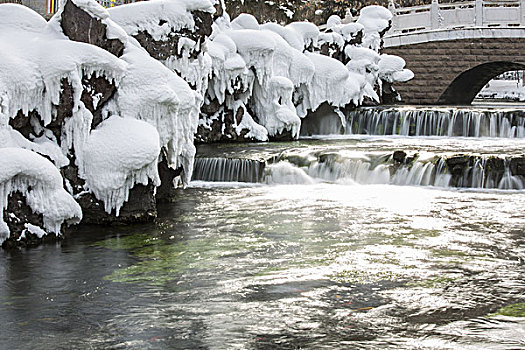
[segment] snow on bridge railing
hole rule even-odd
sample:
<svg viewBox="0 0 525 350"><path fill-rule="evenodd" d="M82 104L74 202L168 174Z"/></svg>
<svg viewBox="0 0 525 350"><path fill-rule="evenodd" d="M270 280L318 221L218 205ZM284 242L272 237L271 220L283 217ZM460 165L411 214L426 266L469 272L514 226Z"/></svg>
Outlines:
<svg viewBox="0 0 525 350"><path fill-rule="evenodd" d="M437 0L433 0L430 5L402 8L395 8L393 1L389 2L389 10L394 14L390 35L440 29L448 29L472 27L525 27L525 0L480 0L452 3L440 4Z"/></svg>

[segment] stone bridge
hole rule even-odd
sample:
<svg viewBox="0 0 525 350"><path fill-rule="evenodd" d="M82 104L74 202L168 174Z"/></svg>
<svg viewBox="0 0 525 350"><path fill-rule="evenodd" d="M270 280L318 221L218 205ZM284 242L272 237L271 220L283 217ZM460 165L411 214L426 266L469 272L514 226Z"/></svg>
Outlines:
<svg viewBox="0 0 525 350"><path fill-rule="evenodd" d="M480 0L469 2L441 5L434 0L432 5L405 9L395 9L391 4L390 9L394 14L392 30L384 37L384 53L401 56L406 60L408 68L414 72L415 76L413 80L395 86L405 104L445 104L466 105L470 104L479 91L493 78L507 71L518 70L525 70L525 0L485 1Z"/></svg>

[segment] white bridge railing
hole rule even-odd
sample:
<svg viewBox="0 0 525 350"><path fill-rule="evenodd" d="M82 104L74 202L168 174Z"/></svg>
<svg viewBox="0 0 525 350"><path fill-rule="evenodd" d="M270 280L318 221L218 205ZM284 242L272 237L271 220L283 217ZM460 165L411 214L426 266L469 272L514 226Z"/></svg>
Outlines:
<svg viewBox="0 0 525 350"><path fill-rule="evenodd" d="M391 0L388 8L394 14L392 27L389 33L391 35L441 29L457 29L470 27L499 28L525 27L525 0L480 0L452 3L440 4L437 0L433 0L431 5L420 6L405 8L396 8Z"/></svg>

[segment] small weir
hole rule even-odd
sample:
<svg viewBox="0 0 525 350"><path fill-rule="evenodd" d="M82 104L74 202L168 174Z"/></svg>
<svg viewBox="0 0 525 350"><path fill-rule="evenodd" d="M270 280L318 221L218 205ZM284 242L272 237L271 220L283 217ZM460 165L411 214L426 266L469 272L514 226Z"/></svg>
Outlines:
<svg viewBox="0 0 525 350"><path fill-rule="evenodd" d="M267 167L263 161L244 159L220 158L196 158L193 180L224 182L238 182L280 184L312 184L320 182L347 184L386 184L406 186L433 186L443 188L455 187L460 188L495 189L518 190L525 189L525 157L504 157L481 155L453 155L417 154L407 155L403 150L390 153L368 153L341 151L342 152L283 153Z"/></svg>
<svg viewBox="0 0 525 350"><path fill-rule="evenodd" d="M509 189L520 190L525 188L525 157L502 158L494 156L466 155L445 156L428 154L422 155L414 154L410 156L401 151L397 151L391 154L331 153L322 153L303 157L300 162L296 163L299 158L295 155L289 158L283 155L283 161L288 162L289 166L304 173L297 176L303 179L305 174L311 179L336 183L379 184L387 184L409 186L432 186L444 188L453 187L464 188ZM275 183L279 183L279 173L283 173L281 164L274 174L274 165L268 168L267 172ZM293 171L289 169L286 172L288 178ZM287 178L282 182L289 183L294 183Z"/></svg>
<svg viewBox="0 0 525 350"><path fill-rule="evenodd" d="M192 180L208 181L215 182L241 182L256 183L261 181L262 179L265 167L265 162L256 160L246 159L222 158L212 157L214 158L196 158L194 164L194 171L192 176Z"/></svg>
<svg viewBox="0 0 525 350"><path fill-rule="evenodd" d="M331 115L326 116L322 123L314 122L321 126L307 125L310 134L323 135L325 130L342 130L342 134L357 135L382 135L415 136L469 137L514 138L525 138L525 111L504 109L500 110L492 109L476 109L470 108L466 109L444 108L398 108L362 108L347 113L345 125L341 125L340 118L335 118Z"/></svg>

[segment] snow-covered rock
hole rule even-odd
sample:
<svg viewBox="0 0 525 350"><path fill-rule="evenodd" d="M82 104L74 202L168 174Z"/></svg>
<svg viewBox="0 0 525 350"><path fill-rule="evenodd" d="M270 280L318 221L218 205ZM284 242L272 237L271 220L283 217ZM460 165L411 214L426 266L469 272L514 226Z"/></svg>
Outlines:
<svg viewBox="0 0 525 350"><path fill-rule="evenodd" d="M2 211L0 215L0 245L11 236L10 228L5 221L4 212L8 207L8 200L11 194L19 191L25 198L26 203L34 213L42 215L42 227L38 227L39 234L53 233L61 236L62 223L78 223L82 218L81 208L71 195L64 190L62 178L57 168L49 161L43 157L31 151L19 148L6 147L8 148L0 148L0 159L2 159L2 166L0 170L0 207Z"/></svg>
<svg viewBox="0 0 525 350"><path fill-rule="evenodd" d="M98 200L102 200L108 213L115 209L117 217L121 207L128 199L130 189L136 184L147 185L150 181L156 186L161 185L157 169L157 162L160 151L159 136L155 127L145 122L131 118L124 118L117 116L112 116L104 121L94 130L90 133L85 146L81 171L86 181L86 189L92 191Z"/></svg>

